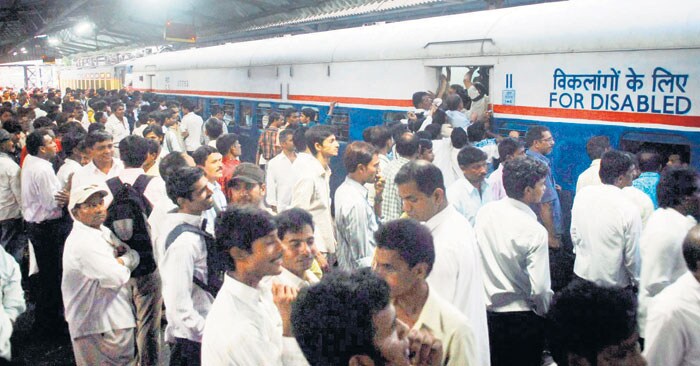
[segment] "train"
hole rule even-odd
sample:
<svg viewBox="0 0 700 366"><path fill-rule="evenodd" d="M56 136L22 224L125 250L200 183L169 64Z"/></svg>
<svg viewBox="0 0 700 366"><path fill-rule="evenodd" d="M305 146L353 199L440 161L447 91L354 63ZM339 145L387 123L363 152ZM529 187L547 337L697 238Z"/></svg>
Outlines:
<svg viewBox="0 0 700 366"><path fill-rule="evenodd" d="M551 157L557 181L565 191L574 191L577 176L591 164L584 148L589 137L606 134L615 148L635 152L645 146L657 148L665 157L677 153L684 162L700 169L700 62L700 2L693 0L570 0L413 20L227 44L158 54L122 62L110 74L120 74L123 86L168 97L189 98L201 105L205 116L214 104L235 112L229 130L239 134L244 144L244 160L252 160L265 116L274 110L312 108L325 115L330 102L339 102L330 122L342 144L361 139L364 128L395 121L412 109L411 94L417 91L434 90L447 67L453 70L451 83L461 83L462 76L454 71L477 66L487 77L493 129L504 136L511 131L525 132L532 124L549 126L556 143ZM346 176L339 158L332 161L334 187ZM61 73L61 87L86 84L65 84Z"/></svg>

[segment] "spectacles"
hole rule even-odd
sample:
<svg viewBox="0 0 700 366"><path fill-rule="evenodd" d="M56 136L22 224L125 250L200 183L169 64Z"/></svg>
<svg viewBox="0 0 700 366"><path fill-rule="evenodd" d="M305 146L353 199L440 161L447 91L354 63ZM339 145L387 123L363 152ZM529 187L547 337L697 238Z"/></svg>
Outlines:
<svg viewBox="0 0 700 366"><path fill-rule="evenodd" d="M547 142L554 142L554 138L550 136L550 137L542 139L538 140L540 141Z"/></svg>

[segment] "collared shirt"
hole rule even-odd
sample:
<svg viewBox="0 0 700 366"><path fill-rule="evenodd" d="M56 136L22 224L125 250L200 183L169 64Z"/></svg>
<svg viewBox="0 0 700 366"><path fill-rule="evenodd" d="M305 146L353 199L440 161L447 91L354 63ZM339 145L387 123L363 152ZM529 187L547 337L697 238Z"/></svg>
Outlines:
<svg viewBox="0 0 700 366"><path fill-rule="evenodd" d="M108 117L107 123L106 121L105 126L105 130L112 135L113 139L114 149L116 155L118 155L119 149L118 150L119 142L125 137L129 136L130 132L130 127L126 116L123 117L121 122L114 113Z"/></svg>
<svg viewBox="0 0 700 366"><path fill-rule="evenodd" d="M171 152L182 152L186 151L185 144L180 132L179 128L175 126L169 127L164 127L165 136L162 148L162 155L164 156Z"/></svg>
<svg viewBox="0 0 700 366"><path fill-rule="evenodd" d="M0 153L0 221L11 219L20 218L22 202L21 193L20 168L18 164L14 161L12 157L5 153Z"/></svg>
<svg viewBox="0 0 700 366"><path fill-rule="evenodd" d="M320 280L314 273L307 269L303 274L303 278L299 277L287 269L282 266L282 273L278 275L270 277L270 280L274 283L276 283L292 287L297 289L301 289L309 286L319 282Z"/></svg>
<svg viewBox="0 0 700 366"><path fill-rule="evenodd" d="M297 157L293 163L283 151L268 162L266 168L266 201L268 205L277 207L277 212L281 212L285 210L290 206L292 199L292 193L295 181L289 178L295 176Z"/></svg>
<svg viewBox="0 0 700 366"><path fill-rule="evenodd" d="M644 355L649 365L678 366L700 366L700 284L691 272L685 272L678 280L663 291L653 300L650 308L646 334Z"/></svg>
<svg viewBox="0 0 700 366"><path fill-rule="evenodd" d="M398 219L403 211L402 202L398 192L398 187L394 180L400 168L407 164L410 160L401 156L399 156L388 164L384 173L385 185L382 195L381 212L382 216L381 218L382 222L387 222L393 220Z"/></svg>
<svg viewBox="0 0 700 366"><path fill-rule="evenodd" d="M589 186L581 190L574 199L572 211L571 234L576 256L574 267L574 271L579 277L593 282L601 286L614 286L619 287L636 286L638 282L640 261L639 254L639 241L642 226L640 213L623 193L621 189L613 185L606 184L597 186Z"/></svg>
<svg viewBox="0 0 700 366"><path fill-rule="evenodd" d="M640 214L642 222L642 229L645 227L648 220L651 215L654 211L654 207L653 203L649 197L645 193L638 189L632 186L629 186L622 189L623 194L630 200L637 209Z"/></svg>
<svg viewBox="0 0 700 366"><path fill-rule="evenodd" d="M165 341L172 342L177 337L191 340L197 342L201 342L206 318L214 298L208 293L193 283L193 276L207 283L207 267L206 262L207 256L206 243L202 237L194 233L186 232L182 234L165 250L165 243L169 234L178 224L185 223L197 226L201 225L202 216L179 213L169 213L157 240L156 250L160 255L159 268L162 281L162 291L168 322L165 332Z"/></svg>
<svg viewBox="0 0 700 366"><path fill-rule="evenodd" d="M26 221L35 223L39 223L46 220L56 219L62 217L63 213L54 198L55 194L62 189L61 184L56 175L50 162L41 158L31 155L27 155L24 161L24 165L21 171L21 188L22 210L23 216Z"/></svg>
<svg viewBox="0 0 700 366"><path fill-rule="evenodd" d="M207 219L205 231L213 236L215 231L215 224L216 218L219 212L226 210L227 205L227 201L226 197L221 188L218 182L209 182L208 184L210 189L212 190L212 194L213 206L209 209L203 212L203 218Z"/></svg>
<svg viewBox="0 0 700 366"><path fill-rule="evenodd" d="M493 200L499 200L507 197L507 195L503 183L503 176L504 162L501 162L497 169L487 178L488 183L491 187L491 194Z"/></svg>
<svg viewBox="0 0 700 366"><path fill-rule="evenodd" d="M499 159L500 156L498 150L498 141L494 138L487 138L473 143L473 146L478 148L487 154L487 163L492 165L493 159Z"/></svg>
<svg viewBox="0 0 700 366"><path fill-rule="evenodd" d="M477 354L480 365L488 365L490 362L484 286L480 257L473 229L469 222L450 205L428 220L425 224L430 230L433 236L435 245L435 261L432 270L427 279L430 286L437 294L460 310L468 319L476 336Z"/></svg>
<svg viewBox="0 0 700 366"><path fill-rule="evenodd" d="M209 365L308 365L294 337L283 337L283 328L281 316L273 300L270 284L266 281L254 288L240 282L226 274L223 285L214 302L207 318L202 345L202 365Z"/></svg>
<svg viewBox="0 0 700 366"><path fill-rule="evenodd" d="M26 309L26 303L24 297L24 292L21 286L22 276L19 265L15 259L10 254L6 253L4 249L0 248L0 301L2 304L2 309L0 309L0 357L10 361L11 355L10 339L13 329L13 325L19 315L23 313Z"/></svg>
<svg viewBox="0 0 700 366"><path fill-rule="evenodd" d="M466 218L473 227L475 223L475 218L480 208L487 203L493 200L492 193L492 189L486 179L482 183L480 189L475 188L465 177L462 177L447 188L447 198L449 203L454 206L456 210Z"/></svg>
<svg viewBox="0 0 700 366"><path fill-rule="evenodd" d="M640 238L641 268L639 299L638 322L640 326L640 335L644 336L646 316L649 304L652 298L687 272L687 268L682 251L682 245L687 232L698 222L691 216L684 216L672 208L659 208L651 216Z"/></svg>
<svg viewBox="0 0 700 366"><path fill-rule="evenodd" d="M633 186L639 189L649 196L654 204L654 209L658 208L657 191L657 187L660 180L660 174L656 172L642 172L638 178L633 181Z"/></svg>
<svg viewBox="0 0 700 366"><path fill-rule="evenodd" d="M72 175L82 168L82 165L78 162L72 159L68 158L64 162L59 169L57 173L57 176L62 185L63 189L67 186L71 176Z"/></svg>
<svg viewBox="0 0 700 366"><path fill-rule="evenodd" d="M599 185L603 184L599 175L601 159L593 159L589 167L580 174L577 180L576 189L577 194L582 188L587 186L594 185Z"/></svg>
<svg viewBox="0 0 700 366"><path fill-rule="evenodd" d="M181 127L183 132L185 131L189 133L187 137L184 140L187 151L193 151L201 146L202 128L204 123L202 118L193 112L189 112L189 113L183 116L181 122Z"/></svg>
<svg viewBox="0 0 700 366"><path fill-rule="evenodd" d="M231 178L234 172L238 165L240 165L240 160L237 158L231 158L227 155L222 158L222 177L217 181L222 189L226 189L228 182ZM270 188L269 190L269 183L266 187L266 195L269 194ZM268 171L265 175L269 174L269 169Z"/></svg>
<svg viewBox="0 0 700 366"><path fill-rule="evenodd" d="M71 186L71 193L77 189L86 185L96 185L110 192L105 182L109 179L115 177L121 174L124 169L123 163L118 158L113 158L112 165L106 174L95 165L94 161L91 161L74 173Z"/></svg>
<svg viewBox="0 0 700 366"><path fill-rule="evenodd" d="M335 229L337 241L337 251L338 265L341 269L349 271L364 267L370 267L376 246L374 239L374 234L379 228L378 222L373 209L367 201L367 189L360 183L346 176L345 180L337 189L335 193Z"/></svg>
<svg viewBox="0 0 700 366"><path fill-rule="evenodd" d="M475 230L485 275L484 282L487 298L486 303L489 311L502 312L532 311L543 317L548 311L552 295L549 267L548 232L537 220L536 216L529 206L522 202L511 198L504 199L486 204L477 215Z"/></svg>
<svg viewBox="0 0 700 366"><path fill-rule="evenodd" d="M475 335L468 319L456 308L447 302L434 291L429 291L428 296L419 316L412 329L429 331L436 339L440 340L443 346L443 354L442 365L449 366L471 366L482 365L477 360L477 349Z"/></svg>
<svg viewBox="0 0 700 366"><path fill-rule="evenodd" d="M540 153L528 149L525 154L528 156L534 158L546 164L550 169L549 173L545 179L546 190L541 200L541 203L550 203L552 212L555 234L563 234L562 221L562 213L559 195L556 189L556 183L553 174L553 168L550 160ZM541 222L541 217L540 212L541 204L535 204L531 206Z"/></svg>
<svg viewBox="0 0 700 366"><path fill-rule="evenodd" d="M277 138L279 129L274 127L267 127L260 136L258 142L258 152L260 156L266 160L270 160L274 157L279 153L280 153L281 149L277 142Z"/></svg>
<svg viewBox="0 0 700 366"><path fill-rule="evenodd" d="M127 267L117 262L114 248L119 245L115 236L104 225L97 229L87 226L76 220L73 224L73 228L66 240L63 258L63 275L61 287L67 322L69 326L70 334L73 339L86 335L102 333L111 330L126 329L136 327L131 305L131 294L125 286L131 275Z"/></svg>
<svg viewBox="0 0 700 366"><path fill-rule="evenodd" d="M448 123L454 128L462 128L466 131L467 127L471 124L465 113L461 111L455 110L447 110L446 113Z"/></svg>
<svg viewBox="0 0 700 366"><path fill-rule="evenodd" d="M331 170L328 165L325 169L318 160L312 157L309 159L304 156L302 164L299 164L296 179L292 193L291 207L301 208L307 211L312 215L315 227L314 234L315 243L320 252L335 253L336 249L336 241L334 236L333 221L331 216L330 183Z"/></svg>

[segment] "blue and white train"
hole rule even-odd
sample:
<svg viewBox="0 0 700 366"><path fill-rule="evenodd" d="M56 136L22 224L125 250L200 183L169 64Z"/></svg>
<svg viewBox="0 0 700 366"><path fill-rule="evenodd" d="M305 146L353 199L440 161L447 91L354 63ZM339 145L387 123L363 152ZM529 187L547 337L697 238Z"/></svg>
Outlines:
<svg viewBox="0 0 700 366"><path fill-rule="evenodd" d="M684 161L700 168L700 0L573 0L501 9L246 42L160 54L126 62L118 67L125 70L125 86L162 95L195 98L206 110L212 105L235 107L237 123L229 129L244 136L246 159L252 159L263 116L271 110L312 107L325 114L330 101L339 101L333 121L342 142L360 139L364 128L390 121L412 108L410 98L414 91L436 89L443 67L480 66L489 70L489 86L494 126L502 135L511 130L524 131L533 124L548 125L556 140L553 156L556 178L565 190L573 190L577 175L590 164L584 148L588 137L607 134L615 147L632 151L649 143L665 154L678 153ZM339 159L333 163L335 186L344 175Z"/></svg>

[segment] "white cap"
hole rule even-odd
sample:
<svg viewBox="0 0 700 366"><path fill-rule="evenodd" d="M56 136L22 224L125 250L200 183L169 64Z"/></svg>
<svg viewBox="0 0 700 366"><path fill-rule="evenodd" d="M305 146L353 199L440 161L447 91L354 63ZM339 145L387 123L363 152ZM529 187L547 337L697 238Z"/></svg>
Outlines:
<svg viewBox="0 0 700 366"><path fill-rule="evenodd" d="M106 196L109 193L105 190L100 188L96 185L93 184L80 187L72 191L70 196L68 208L70 212L76 205L84 203L87 200L94 194L101 194L102 197Z"/></svg>

